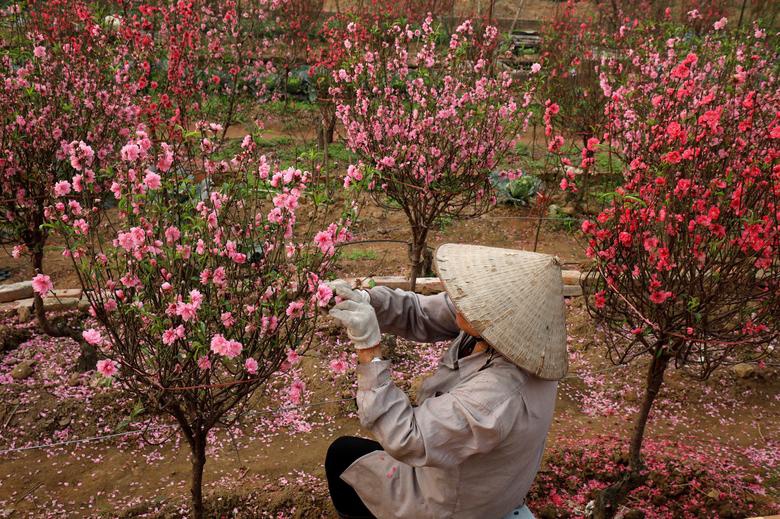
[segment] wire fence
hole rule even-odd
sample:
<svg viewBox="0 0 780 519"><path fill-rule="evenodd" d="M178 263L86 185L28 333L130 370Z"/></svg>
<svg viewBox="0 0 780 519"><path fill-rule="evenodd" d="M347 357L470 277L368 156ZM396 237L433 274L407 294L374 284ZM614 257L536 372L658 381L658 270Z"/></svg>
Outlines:
<svg viewBox="0 0 780 519"><path fill-rule="evenodd" d="M144 430L133 430L89 437L35 445L0 450L0 456L27 451L43 449L50 449L63 446L70 445L103 441L109 439L129 436L143 434ZM328 404L348 402L355 399L351 397L349 398L335 399L319 401L306 404L290 406L281 406L273 409L261 410L251 410L245 414L248 416L253 416L267 414L275 414L291 410L302 409L324 406Z"/></svg>
<svg viewBox="0 0 780 519"><path fill-rule="evenodd" d="M110 439L143 434L144 430L127 431L56 442L0 450L0 456L21 452L44 449L50 449L63 446L104 441ZM319 401L301 405L281 406L273 409L259 410L251 410L245 413L245 416L253 416L269 414L277 414L283 412L300 409L305 409L324 406L330 404L341 403L354 401L354 396L349 398L333 399ZM623 365L619 365L595 371L588 372L587 375L593 375L611 371L616 371L624 367ZM579 379L584 379L583 375L573 372L566 375L562 380Z"/></svg>

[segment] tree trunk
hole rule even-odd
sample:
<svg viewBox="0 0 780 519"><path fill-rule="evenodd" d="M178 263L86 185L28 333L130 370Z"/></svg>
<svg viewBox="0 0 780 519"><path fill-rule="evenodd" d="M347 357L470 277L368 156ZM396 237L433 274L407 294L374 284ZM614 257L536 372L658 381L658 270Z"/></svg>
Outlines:
<svg viewBox="0 0 780 519"><path fill-rule="evenodd" d="M541 229L543 222L544 215L539 208L539 214L536 226L535 235L534 239L533 252L537 252L538 243Z"/></svg>
<svg viewBox="0 0 780 519"><path fill-rule="evenodd" d="M417 279L421 274L423 266L423 254L426 247L427 239L427 229L413 229L413 240L410 248L409 255L411 263L410 276L410 291L415 291Z"/></svg>
<svg viewBox="0 0 780 519"><path fill-rule="evenodd" d="M336 119L335 109L329 113L325 135L325 141L327 144L331 144L334 142L334 138L336 125L337 120Z"/></svg>
<svg viewBox="0 0 780 519"><path fill-rule="evenodd" d="M641 450L648 417L663 382L664 374L669 362L670 357L662 353L654 356L648 370L644 398L634 426L629 452L629 470L621 481L606 488L599 493L595 501L594 514L594 519L609 519L615 516L620 504L629 493L643 483L644 478L641 473L643 466L641 455Z"/></svg>
<svg viewBox="0 0 780 519"><path fill-rule="evenodd" d="M41 330L47 335L55 337L66 335L62 333L51 324L47 318L43 298L36 292L34 295L34 310L37 322ZM28 246L32 252L32 261L34 270L36 274L43 274L44 241Z"/></svg>
<svg viewBox="0 0 780 519"><path fill-rule="evenodd" d="M92 345L83 340L79 340L80 348L80 352L75 369L78 372L82 373L96 369L96 366L98 358L98 353L96 348Z"/></svg>
<svg viewBox="0 0 780 519"><path fill-rule="evenodd" d="M203 484L203 476L206 459L205 449L206 447L206 433L202 431L195 432L191 445L192 476L191 481L192 515L194 519L205 519L205 512L202 490Z"/></svg>
<svg viewBox="0 0 780 519"><path fill-rule="evenodd" d="M638 472L642 469L641 450L648 417L663 382L664 376L670 357L662 353L661 356L655 355L648 369L644 399L635 423L629 453L629 466L632 472Z"/></svg>
<svg viewBox="0 0 780 519"><path fill-rule="evenodd" d="M323 150L325 146L325 128L324 117L320 117L320 122L317 133L317 144L319 149Z"/></svg>
<svg viewBox="0 0 780 519"><path fill-rule="evenodd" d="M95 369L97 361L97 349L83 340L78 330L65 323L60 323L56 326L47 318L43 297L36 292L34 295L34 309L37 322L41 330L47 335L51 337L70 337L80 344L80 354L75 367L76 371L81 372L87 372ZM43 263L45 238L41 237L41 241L40 245L33 246L27 245L33 251L32 256L33 267L36 273L43 273Z"/></svg>

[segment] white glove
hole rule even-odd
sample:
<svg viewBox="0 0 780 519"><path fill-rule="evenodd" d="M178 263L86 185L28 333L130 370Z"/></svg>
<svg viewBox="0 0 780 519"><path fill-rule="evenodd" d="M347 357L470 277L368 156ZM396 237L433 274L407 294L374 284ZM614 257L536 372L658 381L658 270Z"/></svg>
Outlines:
<svg viewBox="0 0 780 519"><path fill-rule="evenodd" d="M353 343L356 349L366 349L379 345L381 338L381 334L375 312L369 301L370 297L366 291L358 290L352 290L346 282L339 280L331 284L336 294L345 298L345 300L337 304L329 311L329 315L339 322L342 326L346 327L348 336Z"/></svg>
<svg viewBox="0 0 780 519"><path fill-rule="evenodd" d="M333 291L337 295L346 300L370 303L370 297L367 291L363 290L353 289L350 283L341 279L337 279L326 283Z"/></svg>

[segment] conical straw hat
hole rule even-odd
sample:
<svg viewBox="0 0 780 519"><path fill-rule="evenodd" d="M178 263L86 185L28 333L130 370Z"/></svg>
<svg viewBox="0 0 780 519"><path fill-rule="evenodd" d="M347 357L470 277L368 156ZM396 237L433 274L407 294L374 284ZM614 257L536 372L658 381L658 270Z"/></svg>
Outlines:
<svg viewBox="0 0 780 519"><path fill-rule="evenodd" d="M455 307L462 315L481 335L484 340L512 362L543 379L559 380L566 374L568 366L562 278L560 264L556 257L524 251L463 244L444 244L437 249L435 256L435 267Z"/></svg>

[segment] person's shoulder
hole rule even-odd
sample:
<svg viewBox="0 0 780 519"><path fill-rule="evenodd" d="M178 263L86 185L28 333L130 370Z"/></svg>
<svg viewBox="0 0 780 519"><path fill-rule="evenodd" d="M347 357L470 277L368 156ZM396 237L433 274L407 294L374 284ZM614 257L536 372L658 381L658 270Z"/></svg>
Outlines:
<svg viewBox="0 0 780 519"><path fill-rule="evenodd" d="M453 391L458 398L480 407L485 411L491 411L499 407L511 407L517 405L522 405L523 388L526 382L526 374L510 365L509 366L495 365L488 366L457 386Z"/></svg>

